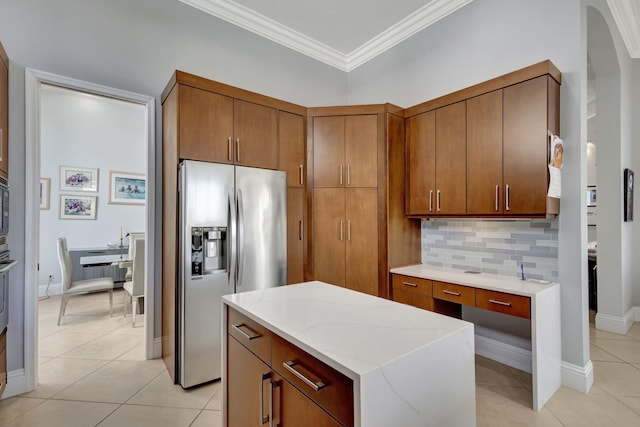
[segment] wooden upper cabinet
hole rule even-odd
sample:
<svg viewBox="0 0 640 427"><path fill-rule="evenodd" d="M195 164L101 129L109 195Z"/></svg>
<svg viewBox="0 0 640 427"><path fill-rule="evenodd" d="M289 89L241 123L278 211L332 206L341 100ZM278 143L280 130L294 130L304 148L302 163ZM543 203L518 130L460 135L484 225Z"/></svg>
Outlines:
<svg viewBox="0 0 640 427"><path fill-rule="evenodd" d="M481 215L498 214L502 213L504 192L502 172L503 168L502 141L502 108L503 90L497 90L467 100L467 213Z"/></svg>
<svg viewBox="0 0 640 427"><path fill-rule="evenodd" d="M234 99L229 97L184 85L179 85L179 157L185 159L225 163L233 163L233 146L232 141L234 130Z"/></svg>
<svg viewBox="0 0 640 427"><path fill-rule="evenodd" d="M346 124L344 116L333 116L329 117L315 117L313 121L313 143L314 187L343 187L344 177L345 151L345 128Z"/></svg>
<svg viewBox="0 0 640 427"><path fill-rule="evenodd" d="M9 146L8 123L8 110L9 106L8 101L8 59L3 47L0 43L0 176L8 180L9 165L8 144Z"/></svg>
<svg viewBox="0 0 640 427"><path fill-rule="evenodd" d="M303 187L305 182L305 151L304 128L304 117L299 115L280 111L279 114L279 166L279 170L287 172L287 187Z"/></svg>
<svg viewBox="0 0 640 427"><path fill-rule="evenodd" d="M315 117L313 126L314 168L314 187L377 187L377 148L378 142L377 115L358 115L356 116L339 116Z"/></svg>
<svg viewBox="0 0 640 427"><path fill-rule="evenodd" d="M430 111L406 119L406 197L405 201L406 205L405 214L410 215L420 215L431 214L435 212L434 192L435 188L435 169L436 165L435 154L435 111Z"/></svg>
<svg viewBox="0 0 640 427"><path fill-rule="evenodd" d="M436 177L436 194L435 198L436 214L441 215L460 215L466 213L466 103L462 101L436 110L436 145L436 163L435 167Z"/></svg>
<svg viewBox="0 0 640 427"><path fill-rule="evenodd" d="M548 170L547 139L549 112L549 76L543 76L508 87L504 89L503 110L503 166L505 193L505 198L503 206L505 214L520 215L543 215L547 213L547 176Z"/></svg>
<svg viewBox="0 0 640 427"><path fill-rule="evenodd" d="M346 123L345 148L346 172L346 176L343 180L348 187L377 187L377 142L378 134L377 125L378 121L376 115L361 115L359 116L346 116Z"/></svg>
<svg viewBox="0 0 640 427"><path fill-rule="evenodd" d="M276 109L245 101L234 99L234 115L235 163L239 165L272 169L278 169L278 154L277 113Z"/></svg>

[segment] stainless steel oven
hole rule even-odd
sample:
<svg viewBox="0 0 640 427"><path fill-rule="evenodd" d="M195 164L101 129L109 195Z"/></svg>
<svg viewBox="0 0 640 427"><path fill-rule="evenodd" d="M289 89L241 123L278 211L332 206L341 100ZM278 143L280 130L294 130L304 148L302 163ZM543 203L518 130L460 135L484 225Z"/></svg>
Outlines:
<svg viewBox="0 0 640 427"><path fill-rule="evenodd" d="M8 184L6 180L0 177L0 253L8 249L9 216L9 189Z"/></svg>

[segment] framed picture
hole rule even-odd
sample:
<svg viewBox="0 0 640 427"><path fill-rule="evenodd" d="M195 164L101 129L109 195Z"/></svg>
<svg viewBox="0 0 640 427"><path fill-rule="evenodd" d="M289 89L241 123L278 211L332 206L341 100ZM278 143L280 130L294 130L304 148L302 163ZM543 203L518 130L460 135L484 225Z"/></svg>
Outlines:
<svg viewBox="0 0 640 427"><path fill-rule="evenodd" d="M98 189L98 168L82 168L76 167L60 166L60 189L66 191L87 191L96 192Z"/></svg>
<svg viewBox="0 0 640 427"><path fill-rule="evenodd" d="M625 168L624 171L624 221L627 222L633 221L633 195L634 173L631 169Z"/></svg>
<svg viewBox="0 0 640 427"><path fill-rule="evenodd" d="M60 213L59 215L60 219L96 220L97 196L84 196L80 195L60 194Z"/></svg>
<svg viewBox="0 0 640 427"><path fill-rule="evenodd" d="M40 178L39 188L39 192L40 210L50 210L50 178Z"/></svg>
<svg viewBox="0 0 640 427"><path fill-rule="evenodd" d="M595 207L597 203L596 204L597 200L596 186L588 186L587 195L587 206L590 207Z"/></svg>
<svg viewBox="0 0 640 427"><path fill-rule="evenodd" d="M144 174L115 171L109 171L109 195L108 204L115 204L145 205L146 196L146 178Z"/></svg>

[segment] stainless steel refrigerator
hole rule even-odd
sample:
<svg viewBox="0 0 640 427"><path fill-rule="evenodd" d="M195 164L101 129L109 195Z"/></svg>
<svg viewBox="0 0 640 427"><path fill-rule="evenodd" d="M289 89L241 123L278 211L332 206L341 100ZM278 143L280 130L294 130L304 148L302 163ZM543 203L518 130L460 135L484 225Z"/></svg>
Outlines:
<svg viewBox="0 0 640 427"><path fill-rule="evenodd" d="M285 172L196 161L183 161L180 165L179 254L180 260L177 322L177 382L186 388L220 378L222 356L221 299L223 295L284 285L286 281L286 178Z"/></svg>

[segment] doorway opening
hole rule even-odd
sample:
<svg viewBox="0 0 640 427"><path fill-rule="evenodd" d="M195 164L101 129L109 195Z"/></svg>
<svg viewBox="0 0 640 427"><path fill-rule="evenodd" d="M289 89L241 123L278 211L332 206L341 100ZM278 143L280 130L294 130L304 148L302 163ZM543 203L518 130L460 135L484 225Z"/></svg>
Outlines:
<svg viewBox="0 0 640 427"><path fill-rule="evenodd" d="M120 238L125 243L125 232L144 232L146 240L145 250L144 325L145 359L151 359L160 355L159 345L154 345L155 306L154 279L155 173L155 98L39 71L27 69L25 75L26 99L26 180L25 203L26 218L25 241L25 284L25 323L25 377L27 390L36 389L38 374L38 303L39 289L44 277L45 284L51 281L48 276L59 274L59 268L54 269L50 255L54 254L57 267L57 255L54 247L41 252L41 227L52 221L67 227L66 231L60 229L61 225L52 225L59 228L51 232L58 234L84 232L77 235L76 247L96 244L86 240L91 233L85 230L94 219L83 221L67 221L71 226L58 222L68 214L60 208L65 206L65 199L74 194L92 198L94 209L93 216L104 220L100 226L103 243L99 246L120 245ZM119 104L138 110L137 116L140 141L138 165L129 164L133 170L121 170L129 167L125 161L124 167L109 168L106 163L96 166L95 162L103 162L108 155L92 151L93 157L78 158L77 164L68 156L69 163L60 158L54 161L43 149L43 126L47 121L42 115L45 90L60 96L74 94L77 101L86 103L87 108L96 108L98 100L112 106ZM139 172L146 181L145 196L140 206L117 204L116 196L108 192L115 187L108 182L114 179L111 172ZM95 172L98 179L94 191L78 193L64 188L60 173L68 167L85 168ZM54 213L41 223L42 195L48 196L49 209ZM143 211L135 224L125 221L132 208ZM118 126L123 126L120 120L112 120L108 125L116 132L113 137L117 137ZM42 184L49 184L48 193L41 192ZM51 176L40 176L45 169ZM41 253L47 253L47 260L41 258ZM119 154L114 151L112 155L117 159ZM68 134L63 143L69 142Z"/></svg>

